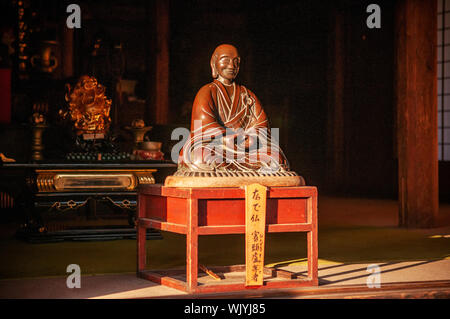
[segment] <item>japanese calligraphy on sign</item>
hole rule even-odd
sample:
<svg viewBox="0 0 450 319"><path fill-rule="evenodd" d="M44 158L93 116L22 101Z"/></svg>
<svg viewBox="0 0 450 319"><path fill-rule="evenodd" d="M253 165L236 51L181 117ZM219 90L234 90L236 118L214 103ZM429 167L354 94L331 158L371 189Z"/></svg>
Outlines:
<svg viewBox="0 0 450 319"><path fill-rule="evenodd" d="M266 197L267 187L257 184L253 184L245 186L246 214L246 286L261 286L263 282L264 252L265 238Z"/></svg>

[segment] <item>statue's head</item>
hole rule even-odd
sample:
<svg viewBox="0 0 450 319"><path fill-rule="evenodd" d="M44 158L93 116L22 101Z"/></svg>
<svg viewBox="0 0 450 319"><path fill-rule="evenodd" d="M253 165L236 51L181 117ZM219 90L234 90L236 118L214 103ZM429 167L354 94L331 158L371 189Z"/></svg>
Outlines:
<svg viewBox="0 0 450 319"><path fill-rule="evenodd" d="M217 79L226 84L231 84L236 77L239 71L240 61L240 57L237 49L233 46L229 44L222 44L217 47L212 55L210 63L212 71L212 78Z"/></svg>

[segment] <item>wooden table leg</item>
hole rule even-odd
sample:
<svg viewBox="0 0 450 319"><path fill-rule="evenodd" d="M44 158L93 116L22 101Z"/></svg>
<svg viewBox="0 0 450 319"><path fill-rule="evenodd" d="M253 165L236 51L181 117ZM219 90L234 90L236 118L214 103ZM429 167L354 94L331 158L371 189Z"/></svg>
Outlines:
<svg viewBox="0 0 450 319"><path fill-rule="evenodd" d="M197 287L198 267L198 199L189 199L189 206L187 219L188 223L186 238L187 249L186 250L186 288L188 293L195 292Z"/></svg>
<svg viewBox="0 0 450 319"><path fill-rule="evenodd" d="M137 272L143 271L146 267L146 228L139 223L139 218L144 217L145 215L146 204L144 195L138 195L138 205L137 210L138 218L138 222L136 226L137 248Z"/></svg>
<svg viewBox="0 0 450 319"><path fill-rule="evenodd" d="M312 281L314 286L318 284L318 238L317 234L318 230L317 219L317 194L307 199L307 217L312 229L307 234L307 239L308 261L308 276Z"/></svg>

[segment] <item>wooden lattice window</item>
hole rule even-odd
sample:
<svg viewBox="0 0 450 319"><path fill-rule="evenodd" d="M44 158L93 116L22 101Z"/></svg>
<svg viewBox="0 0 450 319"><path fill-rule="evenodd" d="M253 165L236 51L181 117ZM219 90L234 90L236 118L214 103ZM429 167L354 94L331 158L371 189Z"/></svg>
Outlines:
<svg viewBox="0 0 450 319"><path fill-rule="evenodd" d="M439 161L450 161L450 0L438 0L438 7L438 73L438 135Z"/></svg>

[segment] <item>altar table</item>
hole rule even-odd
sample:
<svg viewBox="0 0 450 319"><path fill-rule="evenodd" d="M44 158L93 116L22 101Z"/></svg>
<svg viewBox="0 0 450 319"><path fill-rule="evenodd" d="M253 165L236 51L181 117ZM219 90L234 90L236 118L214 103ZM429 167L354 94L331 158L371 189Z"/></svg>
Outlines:
<svg viewBox="0 0 450 319"><path fill-rule="evenodd" d="M198 246L198 236L205 235L245 234L245 188L188 188L166 187L158 184L141 186L138 191L137 242L137 276L170 287L190 293L210 293L245 290L245 279L240 281L226 279L222 280L199 281ZM267 192L266 225L266 233L287 232L307 232L307 277L284 270L264 267L264 284L254 289L289 288L318 285L317 200L317 187L303 186L301 187L268 187ZM186 236L186 270L146 270L146 228L182 234ZM245 264L210 268L214 273L230 273L245 272ZM292 246L294 250L297 244L293 242Z"/></svg>

